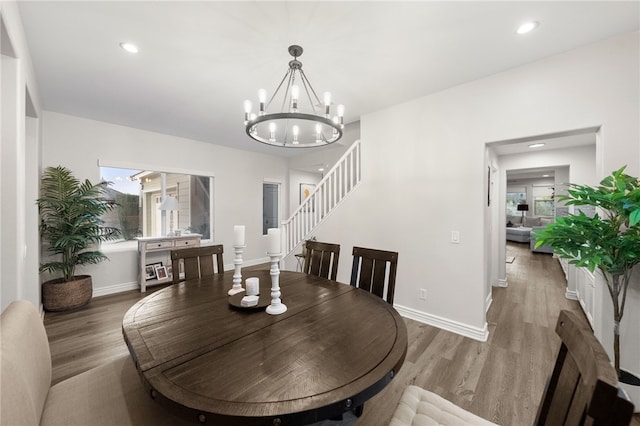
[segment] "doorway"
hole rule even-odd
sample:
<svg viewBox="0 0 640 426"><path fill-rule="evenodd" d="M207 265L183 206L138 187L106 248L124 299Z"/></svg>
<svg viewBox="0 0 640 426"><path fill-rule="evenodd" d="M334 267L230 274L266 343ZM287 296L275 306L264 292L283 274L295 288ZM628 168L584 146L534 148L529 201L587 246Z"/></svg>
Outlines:
<svg viewBox="0 0 640 426"><path fill-rule="evenodd" d="M487 266L491 285L504 287L508 286L506 275L507 194L509 189L515 190L524 190L527 208L522 216L538 216L555 217L569 213L569 208L550 201L548 192L552 190L552 199L566 192L567 188L565 184L569 182L592 184L596 183L596 156L599 126L577 130L496 142L487 144L488 157L497 171L494 175L496 192L495 203L487 212L492 217L488 219L493 225L485 235L490 241L491 252L487 259L492 263ZM550 207L552 214L547 214Z"/></svg>

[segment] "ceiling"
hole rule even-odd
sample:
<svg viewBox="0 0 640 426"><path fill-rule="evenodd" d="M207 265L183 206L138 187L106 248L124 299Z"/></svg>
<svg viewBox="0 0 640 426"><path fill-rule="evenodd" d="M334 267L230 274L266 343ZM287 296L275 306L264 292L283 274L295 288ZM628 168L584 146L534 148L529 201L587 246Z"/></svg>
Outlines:
<svg viewBox="0 0 640 426"><path fill-rule="evenodd" d="M245 135L243 123L243 99L256 100L259 87L272 92L287 70L289 44L299 44L305 49L300 61L317 92L332 91L334 102L346 105L346 122L358 121L362 115L616 35L640 29L640 1L571 1L511 2L457 1L327 2L107 1L18 1L44 109L247 150L290 156L301 151L258 144ZM527 19L542 23L536 31L521 37L515 33L516 27ZM141 51L133 56L118 47L121 41L135 42Z"/></svg>

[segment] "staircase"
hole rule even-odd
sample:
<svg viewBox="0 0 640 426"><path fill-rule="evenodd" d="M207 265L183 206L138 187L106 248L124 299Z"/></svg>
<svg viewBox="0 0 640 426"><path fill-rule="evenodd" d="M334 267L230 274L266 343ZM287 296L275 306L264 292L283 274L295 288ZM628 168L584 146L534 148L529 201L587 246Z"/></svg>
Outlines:
<svg viewBox="0 0 640 426"><path fill-rule="evenodd" d="M347 195L357 187L361 180L361 147L360 140L357 140L317 185L315 189L290 217L281 223L283 258L288 255L309 236L312 231L345 199Z"/></svg>

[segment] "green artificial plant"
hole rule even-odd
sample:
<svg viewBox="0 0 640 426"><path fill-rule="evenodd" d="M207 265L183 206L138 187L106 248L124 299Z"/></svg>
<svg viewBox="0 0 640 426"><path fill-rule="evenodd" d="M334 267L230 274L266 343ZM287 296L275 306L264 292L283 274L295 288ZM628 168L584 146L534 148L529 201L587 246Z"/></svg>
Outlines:
<svg viewBox="0 0 640 426"><path fill-rule="evenodd" d="M571 214L566 217L558 217L555 223L550 224L535 233L536 247L549 244L558 256L570 259L569 263L588 268L592 273L596 268L601 271L613 303L614 327L614 360L616 371L620 377L620 343L619 332L620 322L623 316L628 288L633 268L640 262L640 183L637 177L633 177L624 173L626 165L603 179L597 187L573 184L569 184L568 194L559 196L558 200L566 205L583 206L592 206L598 208L593 218L580 211L576 214Z"/></svg>
<svg viewBox="0 0 640 426"><path fill-rule="evenodd" d="M58 166L45 169L41 181L41 196L37 201L41 219L40 228L41 237L48 245L47 250L54 255L55 260L40 264L40 271L47 271L54 274L61 274L65 283L74 280L76 265L96 264L107 258L99 250L91 250L92 245L105 241L117 239L121 232L116 228L103 226L102 215L117 206L116 201L102 198L109 183L104 181L94 185L88 180L81 182L65 167Z"/></svg>

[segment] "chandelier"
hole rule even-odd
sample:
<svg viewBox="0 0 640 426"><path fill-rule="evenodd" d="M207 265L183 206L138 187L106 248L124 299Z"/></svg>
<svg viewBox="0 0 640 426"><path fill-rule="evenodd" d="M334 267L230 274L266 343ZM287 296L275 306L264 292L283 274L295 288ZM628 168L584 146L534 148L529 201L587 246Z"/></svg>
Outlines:
<svg viewBox="0 0 640 426"><path fill-rule="evenodd" d="M294 45L288 47L288 51L294 59L289 62L289 69L267 103L267 92L263 89L258 90L259 106L257 113L252 113L252 103L248 100L244 101L245 115L244 121L247 135L256 141L274 146L295 148L314 147L330 144L342 138L344 125L344 105L336 106L335 116L331 118L331 96L330 92L324 92L322 103L302 69L302 64L297 58L303 54L302 46ZM281 104L280 112L268 112L269 106Z"/></svg>

